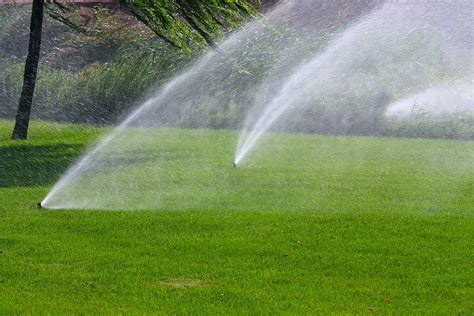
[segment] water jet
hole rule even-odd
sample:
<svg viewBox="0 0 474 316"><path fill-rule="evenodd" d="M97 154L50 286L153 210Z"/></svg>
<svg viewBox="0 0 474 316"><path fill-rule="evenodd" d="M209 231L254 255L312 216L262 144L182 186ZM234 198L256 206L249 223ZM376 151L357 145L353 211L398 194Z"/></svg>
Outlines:
<svg viewBox="0 0 474 316"><path fill-rule="evenodd" d="M371 133L389 103L436 86L446 86L445 78L433 76L433 72L453 77L458 85L467 86L472 96L472 44L473 40L472 23L473 2L465 0L432 3L387 1L339 33L323 48L290 70L284 79L269 88L263 85L255 100L253 107L248 114L237 147L235 160L239 163L252 151L267 132L274 130L297 130L306 124L310 125L307 130L332 134ZM442 101L451 111L455 111L456 91L450 91L451 96ZM439 92L437 88L429 90L431 94L446 95L446 90L453 90L452 86ZM472 114L474 108L471 96L464 101ZM380 93L385 94L382 102L371 97Z"/></svg>

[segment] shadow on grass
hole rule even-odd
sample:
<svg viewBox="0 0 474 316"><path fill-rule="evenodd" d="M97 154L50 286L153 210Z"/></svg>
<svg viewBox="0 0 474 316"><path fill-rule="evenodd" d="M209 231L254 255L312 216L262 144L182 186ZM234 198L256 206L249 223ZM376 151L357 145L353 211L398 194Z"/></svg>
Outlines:
<svg viewBox="0 0 474 316"><path fill-rule="evenodd" d="M14 145L6 147L0 147L0 187L16 187L39 186L50 185L57 181L61 175L67 168L82 152L83 146L76 144L59 144L55 145Z"/></svg>

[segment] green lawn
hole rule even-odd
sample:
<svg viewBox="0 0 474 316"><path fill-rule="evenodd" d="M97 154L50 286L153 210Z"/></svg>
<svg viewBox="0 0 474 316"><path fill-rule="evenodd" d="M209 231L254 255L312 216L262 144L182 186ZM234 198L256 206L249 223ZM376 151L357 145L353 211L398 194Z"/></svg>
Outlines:
<svg viewBox="0 0 474 316"><path fill-rule="evenodd" d="M265 314L275 313L360 314L375 312L385 314L474 314L473 262L474 146L472 142L437 140L273 134L237 169L231 168L237 133L230 131L146 130L154 135L151 139L140 137L141 131L134 131L127 148L135 144L134 159L128 159L114 173L107 167L79 181L74 201L105 208L148 209L143 211L51 210L35 208L66 169L104 130L85 126L33 122L28 142L13 142L8 139L13 122L0 120L0 314L142 313L204 314L227 313ZM111 176L124 181L110 189Z"/></svg>

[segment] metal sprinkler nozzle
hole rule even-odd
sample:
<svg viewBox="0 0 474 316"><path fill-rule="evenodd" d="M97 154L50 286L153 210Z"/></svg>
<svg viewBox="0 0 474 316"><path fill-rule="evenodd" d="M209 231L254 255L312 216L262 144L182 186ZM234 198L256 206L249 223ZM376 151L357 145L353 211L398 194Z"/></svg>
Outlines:
<svg viewBox="0 0 474 316"><path fill-rule="evenodd" d="M235 162L232 163L233 168L237 168L237 163Z"/></svg>
<svg viewBox="0 0 474 316"><path fill-rule="evenodd" d="M39 203L36 204L38 205L36 205L38 209L44 208L43 207L41 203L40 201Z"/></svg>

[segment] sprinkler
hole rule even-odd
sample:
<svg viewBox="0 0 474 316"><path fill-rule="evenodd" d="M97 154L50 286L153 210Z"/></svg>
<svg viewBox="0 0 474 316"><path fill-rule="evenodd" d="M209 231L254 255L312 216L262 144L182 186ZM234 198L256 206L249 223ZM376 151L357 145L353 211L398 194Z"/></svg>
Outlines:
<svg viewBox="0 0 474 316"><path fill-rule="evenodd" d="M237 163L235 162L233 162L232 165L233 168L237 168Z"/></svg>
<svg viewBox="0 0 474 316"><path fill-rule="evenodd" d="M43 207L41 203L40 201L39 203L36 204L38 205L36 205L38 209L44 208Z"/></svg>

